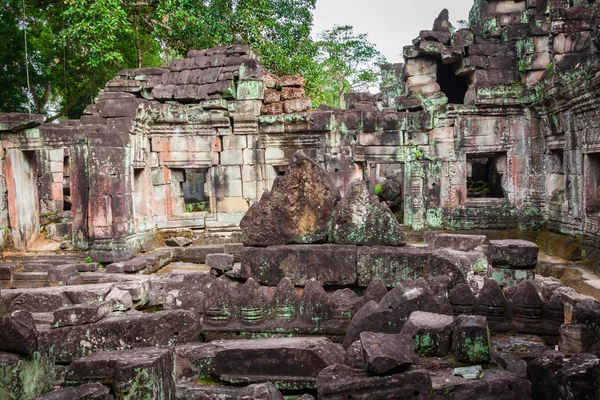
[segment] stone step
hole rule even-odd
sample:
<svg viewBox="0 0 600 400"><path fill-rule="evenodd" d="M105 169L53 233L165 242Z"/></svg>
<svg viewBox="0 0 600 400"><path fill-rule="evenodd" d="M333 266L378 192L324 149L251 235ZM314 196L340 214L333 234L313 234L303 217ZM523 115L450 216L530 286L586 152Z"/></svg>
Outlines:
<svg viewBox="0 0 600 400"><path fill-rule="evenodd" d="M13 274L13 279L10 286L12 289L29 288L39 288L48 286L48 272L18 272Z"/></svg>

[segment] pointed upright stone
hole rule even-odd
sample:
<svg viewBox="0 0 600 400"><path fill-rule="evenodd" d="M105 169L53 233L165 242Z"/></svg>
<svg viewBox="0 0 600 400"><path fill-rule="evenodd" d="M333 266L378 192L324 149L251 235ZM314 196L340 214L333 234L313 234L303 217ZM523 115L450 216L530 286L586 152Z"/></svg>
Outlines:
<svg viewBox="0 0 600 400"><path fill-rule="evenodd" d="M338 203L333 212L329 224L329 238L332 243L370 246L375 245L398 246L406 245L407 241L399 223L385 203L380 202L377 196L370 195L364 181L354 181L342 200Z"/></svg>
<svg viewBox="0 0 600 400"><path fill-rule="evenodd" d="M275 290L272 300L272 306L274 310L275 318L291 321L297 317L299 312L300 299L290 279L289 278L285 278L280 281Z"/></svg>
<svg viewBox="0 0 600 400"><path fill-rule="evenodd" d="M315 280L311 280L305 287L302 297L302 315L305 320L317 322L329 318L333 313L334 306L320 283Z"/></svg>
<svg viewBox="0 0 600 400"><path fill-rule="evenodd" d="M241 299L240 304L241 318L241 322L247 324L258 324L268 317L269 313L269 301L264 293L260 284L250 277L241 288Z"/></svg>
<svg viewBox="0 0 600 400"><path fill-rule="evenodd" d="M339 190L329 176L325 169L299 151L293 155L284 176L276 177L271 192L265 192L258 203L250 207L241 221L240 226L242 230L242 240L245 246L268 246L290 244L305 244L321 242L325 242L327 234L327 223L336 203L340 200Z"/></svg>

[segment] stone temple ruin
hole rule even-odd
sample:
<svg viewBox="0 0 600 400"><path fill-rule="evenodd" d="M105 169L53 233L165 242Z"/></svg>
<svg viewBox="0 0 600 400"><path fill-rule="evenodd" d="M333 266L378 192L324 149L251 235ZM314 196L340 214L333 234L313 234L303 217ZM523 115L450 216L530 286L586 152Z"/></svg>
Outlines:
<svg viewBox="0 0 600 400"><path fill-rule="evenodd" d="M45 124L41 115L1 114L0 240L5 251L0 264L0 399L427 399L600 399L600 286L593 273L600 260L600 13L596 0L475 0L468 29L452 30L446 10L404 50L405 64L384 65L381 94L347 93L345 109L312 108L299 76L277 77L265 71L253 50L242 44L195 51L163 68L124 70L110 81L80 120Z"/></svg>

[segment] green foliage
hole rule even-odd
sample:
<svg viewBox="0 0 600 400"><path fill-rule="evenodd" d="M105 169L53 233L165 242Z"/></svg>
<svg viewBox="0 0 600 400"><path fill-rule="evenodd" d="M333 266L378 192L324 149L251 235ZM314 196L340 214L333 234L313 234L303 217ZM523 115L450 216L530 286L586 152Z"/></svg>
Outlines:
<svg viewBox="0 0 600 400"><path fill-rule="evenodd" d="M206 202L191 203L185 204L185 211L188 212L209 212L210 210L210 206L208 201L204 201Z"/></svg>
<svg viewBox="0 0 600 400"><path fill-rule="evenodd" d="M3 94L0 98L0 112L30 111L48 115L50 120L63 117L78 118L87 104L91 103L103 85L121 69L166 65L171 58L185 56L189 50L244 42L250 44L258 53L264 66L276 75L301 74L306 78L306 90L315 105L323 103L339 106L344 93L366 89L374 84L380 76L374 64L384 62L383 57L367 39L367 34L355 34L351 26L337 26L322 33L317 43L310 38L315 0L155 0L149 1L101 0L7 0L0 5L0 33L4 41L0 49L0 85ZM29 57L25 64L25 33ZM30 74L28 91L27 70Z"/></svg>
<svg viewBox="0 0 600 400"><path fill-rule="evenodd" d="M322 98L317 101L336 107L343 106L343 94L358 91L365 91L380 80L380 72L377 66L386 62L382 54L378 51L373 43L369 42L367 34L355 34L352 26L335 26L331 29L320 33L318 43L320 54L321 76Z"/></svg>
<svg viewBox="0 0 600 400"><path fill-rule="evenodd" d="M86 262L84 263L92 263L92 261L93 261L91 257L87 256L89 257L86 257L84 261Z"/></svg>
<svg viewBox="0 0 600 400"><path fill-rule="evenodd" d="M381 195L382 188L382 184L376 184L375 188L374 189L375 194L377 195Z"/></svg>

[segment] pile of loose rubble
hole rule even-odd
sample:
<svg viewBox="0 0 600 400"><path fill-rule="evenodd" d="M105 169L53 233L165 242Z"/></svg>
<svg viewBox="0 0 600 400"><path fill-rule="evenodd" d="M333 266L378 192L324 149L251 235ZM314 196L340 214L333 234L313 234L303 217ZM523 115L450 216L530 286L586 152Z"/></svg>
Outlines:
<svg viewBox="0 0 600 400"><path fill-rule="evenodd" d="M366 191L363 183L355 183L343 198L320 166L298 152L285 173L248 213L242 222L244 245L189 246L189 241L171 240L171 246L98 269L98 264L59 255L38 260L26 255L1 266L3 288L0 294L0 399L281 399L285 398L354 399L595 399L600 389L600 303L564 286L557 280L535 277L538 249L530 242L508 240L490 241L485 253L483 236L431 234L426 245L407 245L405 235L385 205Z"/></svg>

